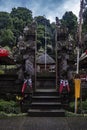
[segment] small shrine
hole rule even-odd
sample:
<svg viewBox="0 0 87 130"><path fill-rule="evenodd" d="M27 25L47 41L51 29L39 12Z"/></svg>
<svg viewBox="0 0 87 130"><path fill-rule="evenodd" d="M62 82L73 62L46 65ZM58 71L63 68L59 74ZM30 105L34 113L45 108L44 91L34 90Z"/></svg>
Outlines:
<svg viewBox="0 0 87 130"><path fill-rule="evenodd" d="M40 56L38 56L38 58L37 58L36 63L37 63L37 72L44 72L47 71L47 72L55 72L55 60L51 57L47 53L45 54L45 53L41 54ZM46 58L46 59L45 58ZM45 61L46 60L46 61ZM46 65L45 64L46 64ZM46 70L45 70L46 69Z"/></svg>

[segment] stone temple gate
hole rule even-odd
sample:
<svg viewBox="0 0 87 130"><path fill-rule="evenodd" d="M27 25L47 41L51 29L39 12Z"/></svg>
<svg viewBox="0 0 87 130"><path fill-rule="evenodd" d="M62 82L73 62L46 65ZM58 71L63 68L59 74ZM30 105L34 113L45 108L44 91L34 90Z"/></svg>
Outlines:
<svg viewBox="0 0 87 130"><path fill-rule="evenodd" d="M18 65L18 76L19 80L23 80L24 78L24 74L25 72L31 76L33 77L34 85L34 89L51 89L49 88L57 89L58 87L59 81L61 77L70 78L70 75L72 79L72 70L69 70L69 67L68 62L70 58L70 54L66 52L70 52L72 49L72 40L69 35L68 32L67 28L63 26L62 25L59 20L60 19L56 18L56 22L55 37L55 42L54 40L55 47L55 51L53 55L53 57L47 54L47 52L45 51L42 53L38 53L37 48L37 26L35 22L31 23L30 25L25 27L23 33L19 38L19 41L16 48L14 48L13 52L15 60Z"/></svg>
<svg viewBox="0 0 87 130"><path fill-rule="evenodd" d="M65 116L65 111L62 109L66 107L66 106L61 99L61 98L58 91L59 83L61 76L67 76L64 78L67 78L68 74L67 75L68 66L69 54L65 53L68 51L66 50L72 49L70 45L70 40L66 40L69 38L66 28L61 26L62 25L57 22L59 21L56 21L55 38L55 52L53 57L48 54L47 54L46 50L44 53L38 54L37 49L37 26L35 22L31 23L30 25L25 27L23 33L19 38L19 40L17 44L17 47L14 47L13 52L14 59L17 66L17 75L15 76L8 76L8 81L6 76L0 76L1 86L3 85L5 87L0 87L0 92L3 96L3 92L6 94L10 93L17 94L21 94L21 89L23 81L25 77L25 75L28 75L32 78L33 84L32 83L33 93L31 91L27 91L26 90L25 95L27 94L27 98L24 97L23 104L21 101L21 108L22 112L28 112L30 116ZM18 74L18 81L20 81L18 84L16 81L17 77L16 77ZM8 84L8 88L10 89L6 89L6 84ZM67 47L66 45L67 43Z"/></svg>

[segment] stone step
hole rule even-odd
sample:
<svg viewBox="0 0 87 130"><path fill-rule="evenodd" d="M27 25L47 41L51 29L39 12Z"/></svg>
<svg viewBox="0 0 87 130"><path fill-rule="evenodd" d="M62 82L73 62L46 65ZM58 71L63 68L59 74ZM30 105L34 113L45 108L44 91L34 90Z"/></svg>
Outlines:
<svg viewBox="0 0 87 130"><path fill-rule="evenodd" d="M34 109L46 110L44 109L51 110L51 109L60 110L61 108L65 109L69 109L69 105L67 104L63 104L59 103L55 105L49 104L51 105L47 104L49 105L44 105L40 104L42 105L36 104L31 105L30 103L23 103L21 106L22 113L23 112L27 112L27 111L29 108L33 110Z"/></svg>
<svg viewBox="0 0 87 130"><path fill-rule="evenodd" d="M35 93L36 92L57 92L57 90L55 89L36 89Z"/></svg>
<svg viewBox="0 0 87 130"><path fill-rule="evenodd" d="M28 111L28 115L32 117L65 117L65 110L61 109L57 110L49 109L51 110L47 110L33 109L29 109Z"/></svg>
<svg viewBox="0 0 87 130"><path fill-rule="evenodd" d="M36 96L58 96L60 94L54 89L46 89L48 90L43 89L39 89L35 91L33 95Z"/></svg>
<svg viewBox="0 0 87 130"><path fill-rule="evenodd" d="M47 117L64 117L65 115L65 111L62 109L65 105L66 108L65 103L63 107L63 104L61 104L61 97L59 95L58 91L55 89L35 89L37 90L33 93L32 97L31 102L30 104L26 103L23 104L23 109L21 110L25 110L26 107L26 111L28 111L29 116L34 116L39 117L43 116L42 117L46 116L45 117L49 116Z"/></svg>
<svg viewBox="0 0 87 130"><path fill-rule="evenodd" d="M33 96L32 98L32 102L56 102L60 101L60 96Z"/></svg>
<svg viewBox="0 0 87 130"><path fill-rule="evenodd" d="M62 106L60 102L32 102L30 106L31 109L61 109Z"/></svg>

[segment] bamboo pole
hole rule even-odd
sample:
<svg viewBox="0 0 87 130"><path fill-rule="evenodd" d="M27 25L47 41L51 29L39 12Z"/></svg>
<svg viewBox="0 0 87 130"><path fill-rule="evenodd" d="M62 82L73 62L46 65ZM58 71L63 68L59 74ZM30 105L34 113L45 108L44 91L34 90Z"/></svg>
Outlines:
<svg viewBox="0 0 87 130"><path fill-rule="evenodd" d="M36 88L37 75L37 65L36 61L37 57L37 30L35 30L35 85L34 92Z"/></svg>
<svg viewBox="0 0 87 130"><path fill-rule="evenodd" d="M46 20L45 23L45 72L47 67L46 64L46 59L47 47L46 48L47 44L46 33ZM46 18L46 17L45 16L45 18Z"/></svg>
<svg viewBox="0 0 87 130"><path fill-rule="evenodd" d="M56 49L55 47L56 59L56 88L57 90L58 78L58 67L57 69L58 66L57 61L58 63L57 59L58 61L57 54L57 26L56 24L55 36L55 40L56 46L55 44Z"/></svg>
<svg viewBox="0 0 87 130"><path fill-rule="evenodd" d="M80 50L79 46L82 46L82 20L83 16L82 18L84 6L84 0L80 0L80 6L79 19L79 23L78 34L79 40L78 38L79 43L77 49L77 69L76 73L79 74L79 60ZM75 98L75 113L77 113L77 98ZM81 113L82 111L82 87L81 90L81 94L80 98L81 104Z"/></svg>
<svg viewBox="0 0 87 130"><path fill-rule="evenodd" d="M83 16L84 4L85 6L84 1L85 0L80 0L80 8L79 21L79 43L82 44L82 26ZM82 86L81 88L80 96L81 108L81 114L82 112Z"/></svg>
<svg viewBox="0 0 87 130"><path fill-rule="evenodd" d="M77 98L75 98L75 113L77 113Z"/></svg>

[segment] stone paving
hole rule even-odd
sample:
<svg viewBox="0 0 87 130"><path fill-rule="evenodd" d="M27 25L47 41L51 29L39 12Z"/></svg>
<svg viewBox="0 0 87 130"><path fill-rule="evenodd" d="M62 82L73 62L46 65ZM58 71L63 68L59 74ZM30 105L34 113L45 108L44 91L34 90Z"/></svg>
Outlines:
<svg viewBox="0 0 87 130"><path fill-rule="evenodd" d="M87 117L18 117L12 118L13 117L9 118L4 118L0 119L0 130L87 130Z"/></svg>

